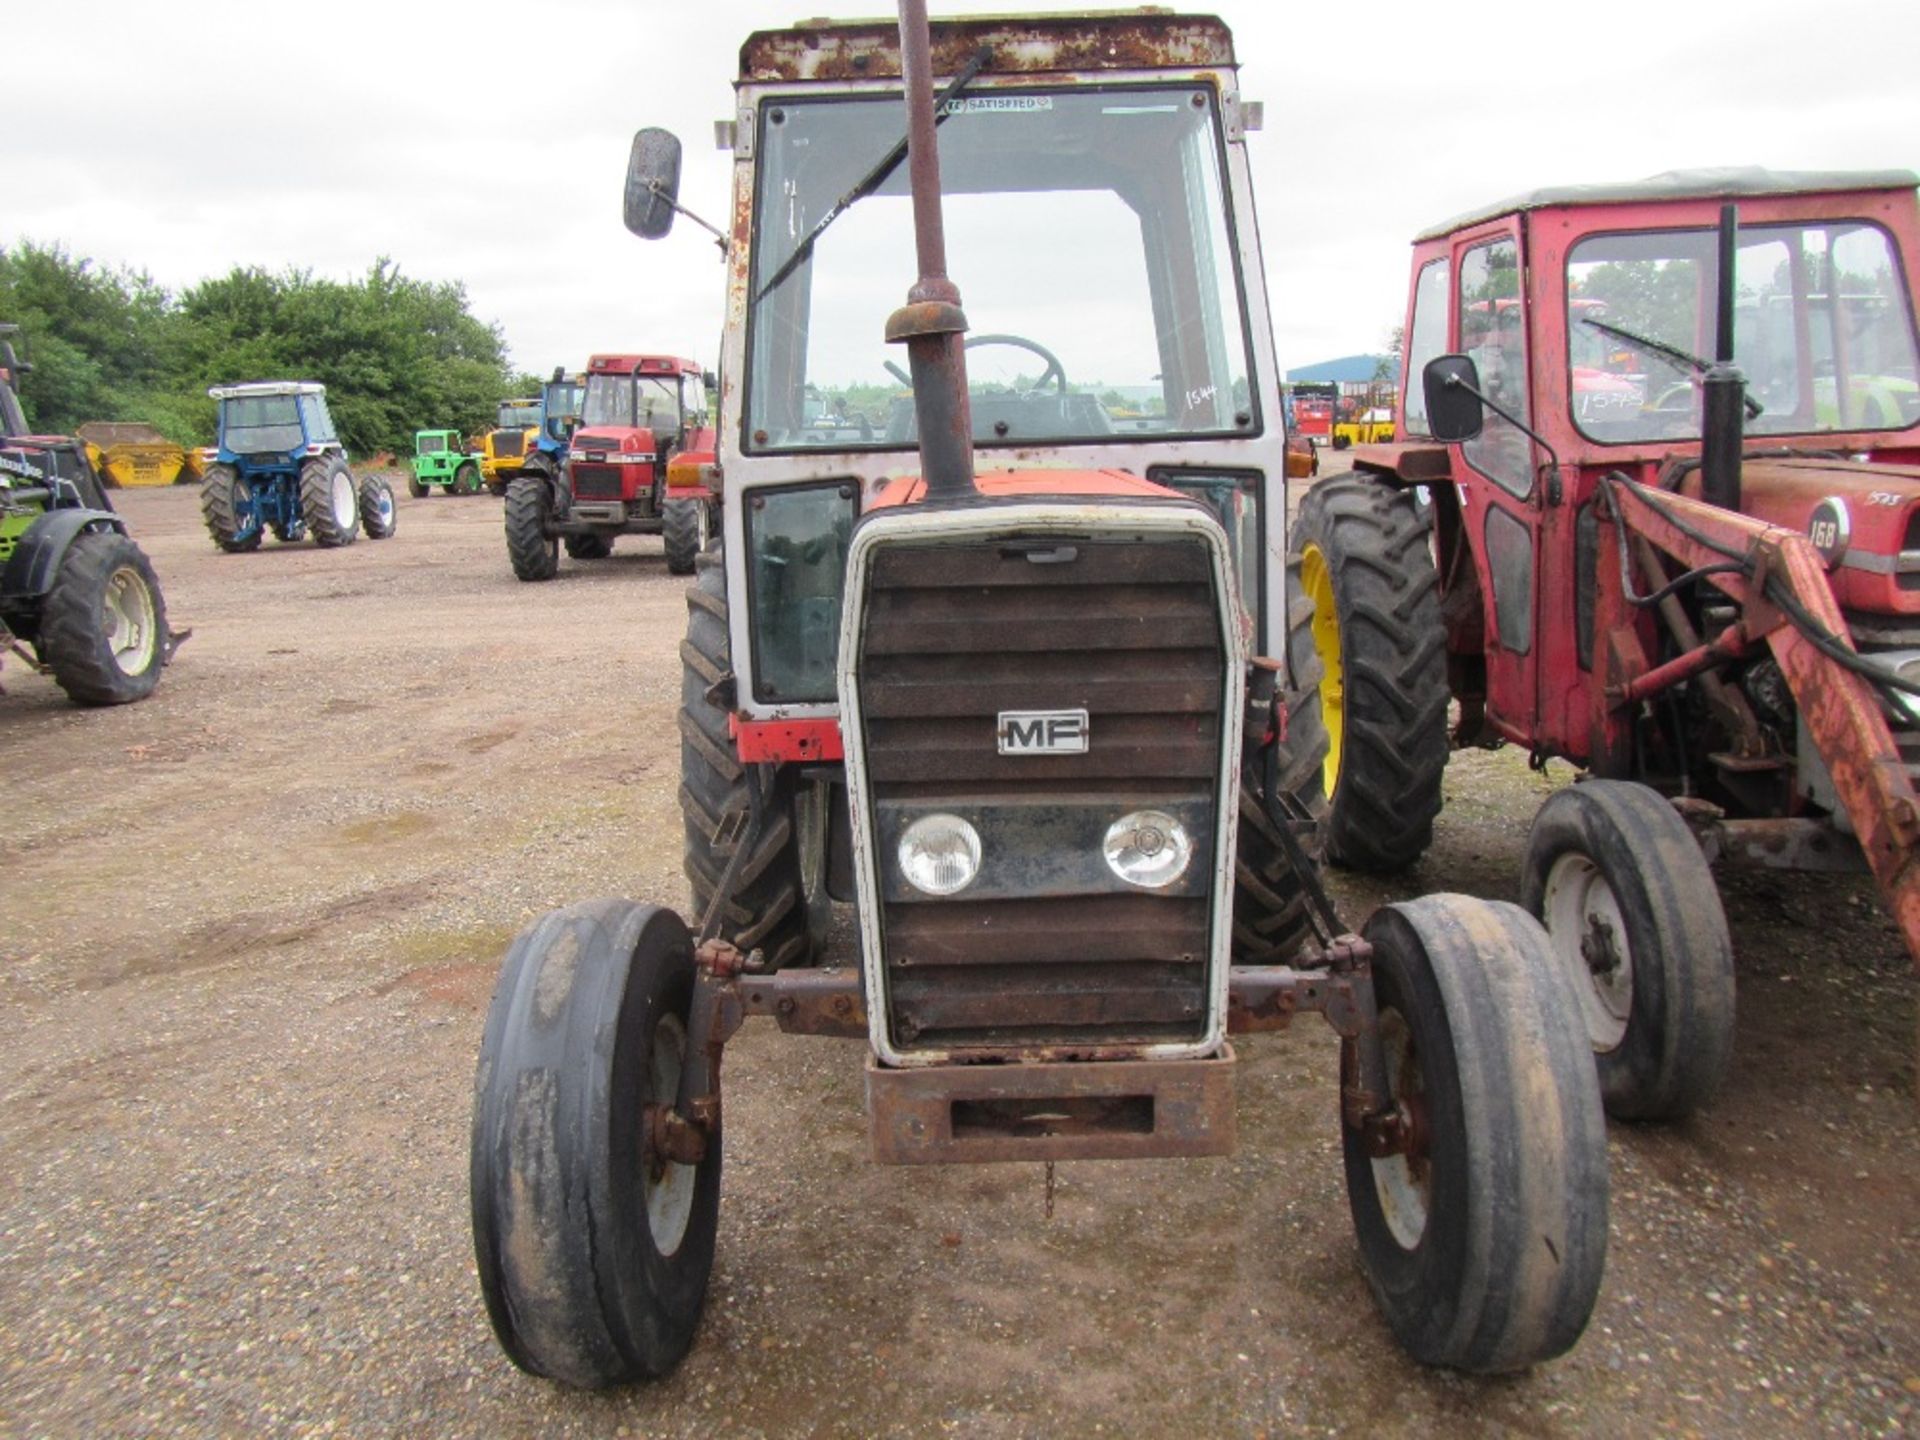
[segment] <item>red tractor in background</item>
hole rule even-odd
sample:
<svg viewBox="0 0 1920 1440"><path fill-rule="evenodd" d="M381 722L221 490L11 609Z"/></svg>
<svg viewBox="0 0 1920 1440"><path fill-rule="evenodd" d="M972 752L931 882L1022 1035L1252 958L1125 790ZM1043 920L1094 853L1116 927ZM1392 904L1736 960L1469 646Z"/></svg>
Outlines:
<svg viewBox="0 0 1920 1440"><path fill-rule="evenodd" d="M706 396L709 378L695 360L629 353L591 356L585 380L580 422L572 434L561 474L527 471L508 483L504 526L515 576L526 581L551 579L557 572L560 544L576 559L606 559L620 534L662 534L670 574L692 574L696 557L715 533L717 494L705 483L703 465L712 463L715 441Z"/></svg>
<svg viewBox="0 0 1920 1440"><path fill-rule="evenodd" d="M1732 1051L1733 950L1709 862L1821 870L1872 869L1911 952L1920 957L1920 794L1920 393L1912 293L1920 224L1911 172L1824 175L1728 170L1669 174L1632 184L1542 190L1448 221L1416 239L1397 444L1356 448L1354 476L1321 483L1306 499L1289 548L1315 612L1328 729L1329 856L1362 869L1400 869L1424 852L1440 805L1450 702L1458 706L1453 745L1514 743L1587 772L1544 805L1530 835L1522 892L1579 985L1608 1107L1617 1117L1678 1117L1711 1098ZM1415 505L1418 486L1432 493L1431 519Z"/></svg>

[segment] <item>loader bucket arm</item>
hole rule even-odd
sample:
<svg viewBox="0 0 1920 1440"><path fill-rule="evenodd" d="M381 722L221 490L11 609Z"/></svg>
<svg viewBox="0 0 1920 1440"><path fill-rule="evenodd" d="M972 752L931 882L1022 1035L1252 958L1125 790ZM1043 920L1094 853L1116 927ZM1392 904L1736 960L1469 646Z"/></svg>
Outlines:
<svg viewBox="0 0 1920 1440"><path fill-rule="evenodd" d="M1675 659L1636 674L1621 672L1619 647L1612 647L1606 699L1615 709L1630 706L1690 674L1701 673L1762 643L1769 647L1790 687L1805 725L1827 767L1872 871L1918 969L1920 964L1920 799L1886 720L1880 698L1871 682L1820 650L1781 605L1768 597L1769 582L1785 589L1803 612L1852 651L1850 631L1829 586L1822 558L1805 535L1681 495L1614 482L1610 489L1621 524L1688 569L1726 562L1729 550L1751 561L1750 573L1717 573L1708 578L1740 607L1740 619L1719 637Z"/></svg>

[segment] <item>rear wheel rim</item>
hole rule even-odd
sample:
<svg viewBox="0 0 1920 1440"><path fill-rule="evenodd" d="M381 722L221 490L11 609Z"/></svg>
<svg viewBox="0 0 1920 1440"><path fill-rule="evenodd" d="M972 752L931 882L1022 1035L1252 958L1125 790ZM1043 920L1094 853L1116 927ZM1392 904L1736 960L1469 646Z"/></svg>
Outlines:
<svg viewBox="0 0 1920 1440"><path fill-rule="evenodd" d="M1323 721L1329 739L1323 770L1324 793L1331 798L1336 788L1342 761L1344 729L1344 679L1339 619L1334 595L1331 567L1319 545L1308 543L1302 553L1300 565L1301 588L1315 607L1311 624L1313 642L1322 667L1318 689Z"/></svg>
<svg viewBox="0 0 1920 1440"><path fill-rule="evenodd" d="M658 1162L642 1147L643 1183L648 1225L656 1250L663 1257L673 1256L684 1241L691 1218L698 1177L698 1166L671 1161ZM686 1029L678 1017L667 1013L656 1024L649 1059L651 1097L654 1104L670 1108L678 1094L687 1043Z"/></svg>
<svg viewBox="0 0 1920 1440"><path fill-rule="evenodd" d="M357 514L357 505L351 477L343 470L334 472L331 483L331 506L336 526L343 531L352 528Z"/></svg>
<svg viewBox="0 0 1920 1440"><path fill-rule="evenodd" d="M1597 1054L1617 1049L1625 1037L1633 1002L1633 958L1617 897L1599 867L1586 855L1572 850L1559 856L1550 867L1543 887L1542 912L1556 958L1575 981L1590 1042Z"/></svg>
<svg viewBox="0 0 1920 1440"><path fill-rule="evenodd" d="M1408 1252L1417 1248L1427 1228L1431 1193L1431 1166L1425 1154L1396 1153L1372 1161L1372 1171L1382 1217L1395 1242ZM1389 1094L1408 1112L1424 1106L1424 1077L1409 1025L1398 1009L1384 1008L1379 1013L1378 1030L1387 1072Z"/></svg>
<svg viewBox="0 0 1920 1440"><path fill-rule="evenodd" d="M143 577L134 566L124 565L111 572L104 591L102 613L107 643L115 664L126 676L140 675L150 666L157 641L157 622L153 596Z"/></svg>

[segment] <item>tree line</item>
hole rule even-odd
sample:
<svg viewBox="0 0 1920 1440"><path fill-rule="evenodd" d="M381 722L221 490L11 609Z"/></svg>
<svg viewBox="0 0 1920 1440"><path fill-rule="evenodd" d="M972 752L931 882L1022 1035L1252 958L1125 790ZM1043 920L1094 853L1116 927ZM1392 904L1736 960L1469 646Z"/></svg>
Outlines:
<svg viewBox="0 0 1920 1440"><path fill-rule="evenodd" d="M216 408L205 392L210 384L254 380L312 380L324 383L342 441L353 454L410 450L416 428L455 428L466 434L491 426L500 397L525 391L531 378L510 373L500 329L471 315L463 284L413 279L383 256L361 278L340 282L293 270L277 274L246 266L173 293L141 271L103 267L62 248L26 242L0 248L0 322L16 323L15 347L32 368L19 381L20 398L31 426L41 433L70 433L87 420L144 421L183 446L211 444Z"/></svg>

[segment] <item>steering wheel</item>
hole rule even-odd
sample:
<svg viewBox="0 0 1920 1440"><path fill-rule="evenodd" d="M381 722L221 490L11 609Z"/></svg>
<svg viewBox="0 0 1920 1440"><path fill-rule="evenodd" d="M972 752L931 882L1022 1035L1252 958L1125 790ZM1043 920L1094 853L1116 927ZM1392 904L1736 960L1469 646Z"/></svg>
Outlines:
<svg viewBox="0 0 1920 1440"><path fill-rule="evenodd" d="M1063 397L1067 394L1068 385L1061 362L1050 350L1033 340L1008 333L990 333L970 336L964 341L964 349L971 350L978 346L991 344L1006 345L1027 350L1045 361L1044 369L1033 386L1036 391L1045 386L1050 378L1054 381L1059 395ZM903 369L891 360L884 362L884 368L908 388L912 388L911 376Z"/></svg>

